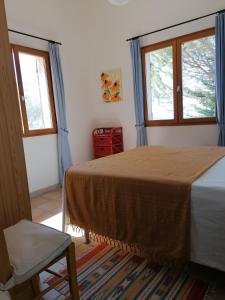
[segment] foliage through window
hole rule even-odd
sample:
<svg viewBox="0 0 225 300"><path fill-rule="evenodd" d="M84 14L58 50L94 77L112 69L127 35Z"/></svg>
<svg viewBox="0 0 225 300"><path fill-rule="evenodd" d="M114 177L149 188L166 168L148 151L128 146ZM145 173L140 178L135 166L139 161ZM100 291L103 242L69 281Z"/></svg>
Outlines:
<svg viewBox="0 0 225 300"><path fill-rule="evenodd" d="M143 75L144 81L145 107L145 120L147 126L161 125L198 124L214 123L216 112L215 85L215 36L214 29L209 29L203 31L164 42L142 48Z"/></svg>
<svg viewBox="0 0 225 300"><path fill-rule="evenodd" d="M54 104L52 85L50 71L49 57L48 52L33 49L14 45L12 47L14 68L17 85L18 94L22 124L23 135L28 136L41 135L45 134L56 133L56 122Z"/></svg>

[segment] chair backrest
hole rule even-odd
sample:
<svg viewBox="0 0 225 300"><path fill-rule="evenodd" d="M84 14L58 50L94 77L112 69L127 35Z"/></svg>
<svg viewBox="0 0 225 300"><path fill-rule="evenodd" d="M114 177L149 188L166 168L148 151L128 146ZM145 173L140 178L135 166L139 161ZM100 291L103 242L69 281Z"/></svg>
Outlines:
<svg viewBox="0 0 225 300"><path fill-rule="evenodd" d="M4 233L2 229L0 227L0 283L6 284L5 283L8 281L12 274L12 268L10 264L9 257L6 244Z"/></svg>

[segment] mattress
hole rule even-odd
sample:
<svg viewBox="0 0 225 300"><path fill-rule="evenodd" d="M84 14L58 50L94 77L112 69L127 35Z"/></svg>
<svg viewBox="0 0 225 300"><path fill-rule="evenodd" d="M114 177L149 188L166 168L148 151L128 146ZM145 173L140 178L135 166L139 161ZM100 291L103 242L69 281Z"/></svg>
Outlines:
<svg viewBox="0 0 225 300"><path fill-rule="evenodd" d="M225 157L219 161L192 184L191 201L191 261L220 270L225 272Z"/></svg>

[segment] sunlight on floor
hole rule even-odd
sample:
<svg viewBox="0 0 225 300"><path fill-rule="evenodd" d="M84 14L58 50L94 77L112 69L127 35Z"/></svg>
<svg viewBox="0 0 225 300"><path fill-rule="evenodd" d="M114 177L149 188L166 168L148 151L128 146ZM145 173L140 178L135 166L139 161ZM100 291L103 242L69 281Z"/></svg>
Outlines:
<svg viewBox="0 0 225 300"><path fill-rule="evenodd" d="M60 214L57 214L41 222L41 224L43 224L50 227L54 228L58 230L62 230L62 213L58 213Z"/></svg>
<svg viewBox="0 0 225 300"><path fill-rule="evenodd" d="M61 231L62 229L62 212L61 212L41 222L41 224L48 226ZM71 235L73 237L80 237L84 236L84 231L78 228L74 228L74 227L70 225L67 231L67 233Z"/></svg>

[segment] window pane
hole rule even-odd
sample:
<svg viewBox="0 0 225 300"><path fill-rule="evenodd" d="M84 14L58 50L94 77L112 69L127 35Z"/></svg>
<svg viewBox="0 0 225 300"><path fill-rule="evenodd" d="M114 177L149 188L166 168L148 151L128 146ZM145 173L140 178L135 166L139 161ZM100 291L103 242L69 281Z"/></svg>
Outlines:
<svg viewBox="0 0 225 300"><path fill-rule="evenodd" d="M148 115L148 120L169 120L174 119L173 82L173 52L172 47L168 47L153 51L146 54L145 58L146 64L146 79L147 93Z"/></svg>
<svg viewBox="0 0 225 300"><path fill-rule="evenodd" d="M28 123L29 130L44 129L53 127L52 120L50 102L46 69L45 62L44 58L42 57L20 52L19 57L22 79L25 101L26 109L27 113Z"/></svg>
<svg viewBox="0 0 225 300"><path fill-rule="evenodd" d="M187 42L182 44L182 69L183 91L183 119L200 118L215 117L215 48L215 36L211 36Z"/></svg>

